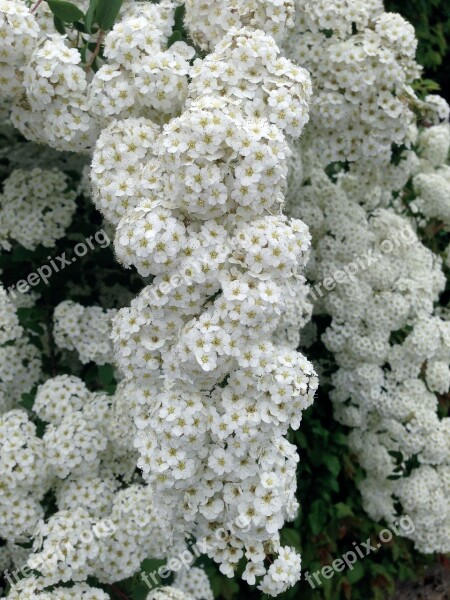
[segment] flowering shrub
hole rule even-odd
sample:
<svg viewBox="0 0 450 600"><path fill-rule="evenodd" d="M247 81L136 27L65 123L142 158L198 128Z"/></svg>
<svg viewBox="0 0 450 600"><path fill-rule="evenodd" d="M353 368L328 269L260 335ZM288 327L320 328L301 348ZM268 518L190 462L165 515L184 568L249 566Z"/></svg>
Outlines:
<svg viewBox="0 0 450 600"><path fill-rule="evenodd" d="M446 281L449 260L450 110L443 98L422 91L414 28L397 14L385 12L381 2L281 0L172 1L88 0L0 0L0 269L0 561L5 598L41 599L228 600L243 586L245 597L312 595L301 579L302 568L320 569L338 548L338 536L369 534L407 514L414 526L400 531L394 567L372 571L387 582L423 562L418 553L450 553L450 418L448 414L450 344ZM383 586L359 565L317 590L324 599L358 597Z"/></svg>

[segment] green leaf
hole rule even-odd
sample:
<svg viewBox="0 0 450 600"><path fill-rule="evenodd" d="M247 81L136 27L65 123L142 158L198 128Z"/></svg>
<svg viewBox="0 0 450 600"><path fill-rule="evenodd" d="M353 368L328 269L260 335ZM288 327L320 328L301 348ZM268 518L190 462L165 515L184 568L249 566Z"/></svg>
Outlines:
<svg viewBox="0 0 450 600"><path fill-rule="evenodd" d="M185 33L184 24L185 15L186 11L185 6L186 5L182 4L176 8L174 14L174 30L179 30L181 34Z"/></svg>
<svg viewBox="0 0 450 600"><path fill-rule="evenodd" d="M348 440L347 436L342 433L338 432L337 432L333 434L333 441L337 444L345 446L349 445L348 444Z"/></svg>
<svg viewBox="0 0 450 600"><path fill-rule="evenodd" d="M282 545L287 545L295 548L300 550L300 536L299 532L294 529L290 528L286 528L281 531L281 535Z"/></svg>
<svg viewBox="0 0 450 600"><path fill-rule="evenodd" d="M75 5L71 3L64 0L47 0L48 5L51 11L57 18L66 23L71 23L78 20L82 19L84 16L82 11Z"/></svg>
<svg viewBox="0 0 450 600"><path fill-rule="evenodd" d="M85 25L81 22L79 21L77 21L73 23L74 28L81 33L87 33Z"/></svg>
<svg viewBox="0 0 450 600"><path fill-rule="evenodd" d="M113 26L123 3L123 0L98 0L96 14L96 20L100 28L104 31L110 30Z"/></svg>
<svg viewBox="0 0 450 600"><path fill-rule="evenodd" d="M56 16L54 16L54 20L53 18L55 28L61 35L65 35L66 31L64 24L64 23L61 19Z"/></svg>
<svg viewBox="0 0 450 600"><path fill-rule="evenodd" d="M171 47L174 43L178 41L182 41L182 35L180 31L179 30L175 30L169 38L167 43L168 47Z"/></svg>
<svg viewBox="0 0 450 600"><path fill-rule="evenodd" d="M149 588L144 584L138 584L133 588L132 600L146 600L147 597L149 593Z"/></svg>
<svg viewBox="0 0 450 600"><path fill-rule="evenodd" d="M28 261L32 260L33 256L33 253L29 250L28 250L21 246L17 246L13 249L11 258L13 262L17 262Z"/></svg>
<svg viewBox="0 0 450 600"><path fill-rule="evenodd" d="M108 364L105 364L98 367L99 377L100 383L104 386L110 385L114 378L114 371L112 365Z"/></svg>
<svg viewBox="0 0 450 600"><path fill-rule="evenodd" d="M341 463L337 456L333 455L331 455L327 457L326 462L327 469L335 476L337 476L341 469Z"/></svg>
<svg viewBox="0 0 450 600"><path fill-rule="evenodd" d="M35 419L36 431L36 435L38 438L42 439L45 433L47 425L46 423L37 418Z"/></svg>
<svg viewBox="0 0 450 600"><path fill-rule="evenodd" d="M325 525L327 512L327 508L325 503L321 499L316 500L312 503L308 518L310 524L311 532L315 535L319 534L323 529Z"/></svg>
<svg viewBox="0 0 450 600"><path fill-rule="evenodd" d="M230 578L231 579L224 579L222 583L222 587L221 592L225 600L233 600L236 596L239 591L239 587L236 581Z"/></svg>
<svg viewBox="0 0 450 600"><path fill-rule="evenodd" d="M86 43L83 47L79 48L79 51L81 59L83 63L86 63L87 45Z"/></svg>
<svg viewBox="0 0 450 600"><path fill-rule="evenodd" d="M98 3L98 0L91 0L90 3L89 7L86 13L84 21L86 30L88 33L92 33L92 26L94 22L95 16L96 11Z"/></svg>
<svg viewBox="0 0 450 600"><path fill-rule="evenodd" d="M151 559L144 559L141 564L140 569L140 571L143 571L147 573L151 573L158 570L160 567L166 564L166 560L164 559L155 559L149 558Z"/></svg>
<svg viewBox="0 0 450 600"><path fill-rule="evenodd" d="M21 401L19 402L20 406L21 406L28 410L32 410L33 407L36 394L36 390L32 391L34 392L27 393L23 393L21 397Z"/></svg>
<svg viewBox="0 0 450 600"><path fill-rule="evenodd" d="M334 508L336 512L336 515L339 519L351 516L355 515L354 514L351 508L345 504L341 502L335 505Z"/></svg>
<svg viewBox="0 0 450 600"><path fill-rule="evenodd" d="M330 473L320 476L320 487L324 489L322 493L322 489L320 495L325 497L325 495L329 496L329 490L335 492L339 492L339 486L338 481L336 477Z"/></svg>
<svg viewBox="0 0 450 600"><path fill-rule="evenodd" d="M303 431L299 430L295 432L295 439L298 445L302 448L306 448L307 446L307 440L306 436Z"/></svg>
<svg viewBox="0 0 450 600"><path fill-rule="evenodd" d="M347 577L348 581L352 584L354 584L361 580L364 575L364 568L361 562L356 562L354 565L352 570L347 572Z"/></svg>

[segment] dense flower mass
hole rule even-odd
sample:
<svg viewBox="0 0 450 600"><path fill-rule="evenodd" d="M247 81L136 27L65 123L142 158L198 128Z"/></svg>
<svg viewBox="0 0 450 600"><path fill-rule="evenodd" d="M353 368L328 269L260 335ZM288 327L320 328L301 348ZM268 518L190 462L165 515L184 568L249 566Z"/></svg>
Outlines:
<svg viewBox="0 0 450 600"><path fill-rule="evenodd" d="M39 33L39 27L26 5L20 0L2 0L0 4L0 92L2 96L14 96L22 90L22 78L21 69L27 62L36 43Z"/></svg>
<svg viewBox="0 0 450 600"><path fill-rule="evenodd" d="M413 108L415 100L410 84L421 74L415 61L416 41L413 27L399 15L384 12L382 0L323 0L316 2L296 0L296 34L287 38L286 47L290 56L308 69L312 74L315 92L311 108L312 125L308 136L319 160L325 166L330 162L368 160L387 163L391 159L391 144L410 143L411 127L414 120Z"/></svg>
<svg viewBox="0 0 450 600"><path fill-rule="evenodd" d="M332 378L336 419L354 429L349 440L368 476L361 487L367 510L376 519L384 518L389 522L395 518L395 497L403 499L403 490L410 487L409 477L400 483L392 479L397 473L395 455L400 452L404 463L417 456L420 464L436 466L432 473L442 476L441 493L445 494L450 449L449 418L438 419L436 392L446 393L450 386L449 322L434 314L434 303L446 285L441 261L420 242L409 221L385 208L380 208L368 216L365 209L345 189L345 175L339 185L332 183L319 168L311 174L310 184L304 187L303 202L295 204L294 213L300 212L311 225L316 244L311 276L315 282L325 282L328 276L341 272L346 280L331 292L315 287L321 299L320 310L332 316L332 321L322 338L326 347L334 353L339 368ZM449 547L448 510L441 504L427 504L426 512L422 513L420 497L415 507L410 498L404 506L415 522L414 539L420 548L428 552L433 548L443 552ZM410 333L397 339L395 333L408 328Z"/></svg>
<svg viewBox="0 0 450 600"><path fill-rule="evenodd" d="M313 405L320 380L333 405L333 433L343 438L364 472L356 478L364 509L373 520L389 524L408 513L415 526L405 534L423 553L450 552L450 419L445 409L450 387L450 326L446 277L450 262L450 108L444 99L413 86L420 75L413 27L397 14L385 12L381 0L202 0L38 2L0 0L0 248L0 561L7 597L16 600L105 600L123 596L156 600L214 600L213 588L199 554L211 558L225 577L237 576L269 597L280 595L301 580L303 534L282 535L283 525L300 515L297 484L304 412ZM317 529L319 503L299 516ZM113 241L111 248L93 243L99 230Z"/></svg>
<svg viewBox="0 0 450 600"><path fill-rule="evenodd" d="M115 308L103 310L100 306L91 306L85 307L71 301L64 301L54 308L54 333L55 343L59 348L76 351L82 363L86 364L92 361L100 365L112 362L112 349L110 341L111 321L116 312Z"/></svg>
<svg viewBox="0 0 450 600"><path fill-rule="evenodd" d="M33 250L40 244L49 248L53 247L58 239L62 238L71 222L76 209L75 193L68 189L68 179L64 173L57 170L50 171L37 168L29 172L22 170L16 170L3 182L3 191L0 195L0 245L7 249L11 248L11 240L17 241L25 248Z"/></svg>
<svg viewBox="0 0 450 600"><path fill-rule="evenodd" d="M239 29L244 25L266 32L277 41L281 41L287 33L288 29L294 26L294 0L214 0L210 1L204 0L186 0L186 22L191 38L204 50L211 49L233 28Z"/></svg>
<svg viewBox="0 0 450 600"><path fill-rule="evenodd" d="M28 334L19 323L16 306L12 302L4 288L0 286L0 416L20 401L22 394L30 392L41 376L41 358L37 348L31 342Z"/></svg>
<svg viewBox="0 0 450 600"><path fill-rule="evenodd" d="M299 131L306 121L310 86L307 72L278 57L279 51L270 36L244 28L232 32L216 56L195 62L186 110L163 127L157 138L151 123L133 119L111 127L94 156L93 181L107 216L125 210L118 224L115 245L117 256L126 266L135 266L142 276L156 276L127 309L122 309L114 320L113 338L117 361L125 376L135 382L138 464L146 480L157 491L156 502L175 527L200 537L213 535L216 529L224 528L228 536L209 553L231 577L245 551L249 562L243 577L255 583L255 575L265 575L264 557L268 547L279 548L278 532L285 519L296 516L295 468L298 458L295 448L284 439L289 426L299 428L301 413L311 404L317 384L312 364L294 351L266 342L276 327L299 268L304 264L311 237L303 222L275 215L277 206L282 207L287 158L290 152L282 131ZM104 175L110 153L107 141L112 141L118 164L132 168L134 192L126 189L127 179L123 176L125 201L121 203L117 185L108 199L101 181L105 177L118 180L116 170ZM266 572L261 589L274 594L297 581L301 569L286 567L290 576L273 585L273 569ZM271 93L285 89L288 101L284 119L260 106L271 106ZM233 81L224 73L234 54L242 57L242 73L237 72ZM130 156L126 147L140 134L149 148ZM251 67L256 75L244 96L239 89ZM223 61L224 78L219 78L211 66ZM236 532L229 524L244 518L246 527ZM257 540L260 549L256 555L248 550ZM263 96L258 85L265 80ZM161 385L153 376L161 373ZM277 558L283 566L287 557Z"/></svg>

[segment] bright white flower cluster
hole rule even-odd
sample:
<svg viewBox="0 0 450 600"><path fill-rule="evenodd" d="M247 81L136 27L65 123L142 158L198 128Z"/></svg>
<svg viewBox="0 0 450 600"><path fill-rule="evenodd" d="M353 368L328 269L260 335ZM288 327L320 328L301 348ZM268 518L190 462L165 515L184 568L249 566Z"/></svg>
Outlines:
<svg viewBox="0 0 450 600"><path fill-rule="evenodd" d="M417 44L413 27L397 14L383 12L382 0L321 0L314 2L307 0L296 0L296 33L289 36L286 43L289 55L312 72L314 91L311 112L312 121L308 136L318 158L324 166L335 161L353 161L361 159L389 163L392 144L410 143L410 127L414 120L413 107L416 98L409 86L420 73L414 58Z"/></svg>
<svg viewBox="0 0 450 600"><path fill-rule="evenodd" d="M225 532L209 552L226 575L232 576L243 553L249 562L243 577L255 584L255 576L265 576L262 589L274 595L292 585L300 576L299 558L282 549L275 568L264 567L266 553L276 553L280 547L279 531L285 520L295 517L298 504L295 498L297 453L284 437L290 427L299 428L302 412L311 404L318 383L312 365L296 351L268 342L286 306L283 298L293 295L300 267L304 265L311 238L303 222L275 215L283 203L289 151L283 132L299 133L307 119L307 105L311 91L307 73L281 57L273 40L264 33L247 28L231 31L216 49L218 53L195 63L185 111L157 132L141 118L111 125L102 135L93 159L93 179L101 210L115 218L122 214L115 239L116 254L126 266L135 266L141 275L155 278L126 309L120 310L114 321L113 336L117 362L135 388L132 413L138 430L135 443L140 453L138 465L156 493L155 502L176 529L212 539L216 530ZM277 107L277 91L287 103ZM104 182L112 184L105 194Z"/></svg>
<svg viewBox="0 0 450 600"><path fill-rule="evenodd" d="M419 139L420 172L413 178L414 190L417 196L410 205L411 209L420 213L428 220L432 219L442 223L446 231L450 230L450 169L449 160L450 138L450 126L448 122L430 127L422 132Z"/></svg>
<svg viewBox="0 0 450 600"><path fill-rule="evenodd" d="M29 62L24 69L24 97L14 104L11 118L14 125L30 140L44 142L59 150L69 150L78 151L92 144L95 135L95 131L87 100L87 74L80 64L81 56L77 49L68 47L65 36L55 33L36 47ZM46 122L46 127L42 127L42 122Z"/></svg>
<svg viewBox="0 0 450 600"><path fill-rule="evenodd" d="M82 410L90 395L88 390L82 381L76 377L67 375L62 375L51 379L39 386L34 403L33 408L39 418L46 422L60 424L65 417L71 413Z"/></svg>
<svg viewBox="0 0 450 600"><path fill-rule="evenodd" d="M105 38L105 53L108 63L101 67L94 77L89 91L91 109L101 123L107 124L113 117L120 119L142 115L157 121L165 115L174 115L179 112L187 95L187 75L190 68L189 62L195 54L194 49L180 40L167 49L168 38L172 32L173 20L173 3L163 1L161 4L141 3L131 9Z"/></svg>
<svg viewBox="0 0 450 600"><path fill-rule="evenodd" d="M211 588L210 583L205 571L197 567L192 567L188 570L184 569L176 573L173 587L174 587L180 590L186 595L203 600L214 600L214 595Z"/></svg>
<svg viewBox="0 0 450 600"><path fill-rule="evenodd" d="M167 539L168 523L153 506L153 492L149 486L135 481L122 489L123 483L131 480L136 464L136 457L132 447L134 427L129 417L130 389L121 385L113 397L89 392L82 381L72 376L58 376L39 386L33 410L41 419L48 422L43 436L37 435L36 428L24 410L11 410L0 417L0 466L2 474L2 486L0 495L1 535L10 544L34 539L32 554L18 558L20 568L25 560L29 567L41 576L14 585L8 597L27 597L27 593L42 591L43 600L58 593L59 587L50 592L46 588L65 582L81 582L91 575L105 583L112 583L128 578L137 572L143 560L149 557L160 559L178 555L187 549L183 534L176 533ZM43 497L52 489L54 493L58 510L44 522ZM204 596L193 594L195 600L212 597L206 578L196 573L197 583L191 588ZM67 594L96 591L83 584L64 589Z"/></svg>
<svg viewBox="0 0 450 600"><path fill-rule="evenodd" d="M96 576L100 581L111 583L122 580L137 572L142 561L148 556L156 558L165 558L168 547L165 535L167 525L152 509L152 496L150 487L134 484L113 494L111 498L110 514L104 519L93 518L89 510L81 506L73 507L69 510L60 510L45 523L41 525L35 534L35 551L28 559L29 566L41 573L47 586L66 581L84 581L89 576ZM124 556L123 548L127 548L127 552Z"/></svg>
<svg viewBox="0 0 450 600"><path fill-rule="evenodd" d="M0 95L8 97L17 95L22 90L20 68L28 61L38 37L39 28L33 16L23 1L19 0L1 0L0 5Z"/></svg>
<svg viewBox="0 0 450 600"><path fill-rule="evenodd" d="M332 377L333 390L331 396L335 404L335 418L352 429L348 442L368 475L361 488L366 510L373 519L392 521L396 516L395 500L404 501L403 510L414 520L415 530L410 536L420 550L446 552L450 547L448 504L443 506L450 470L450 418L439 419L437 398L433 392L446 393L450 388L450 322L434 314L434 305L445 286L441 260L420 242L409 221L388 208L369 210L346 187L346 175L334 184L319 167L308 174L308 183L292 207L293 215L301 214L311 225L315 247L310 274L314 282L324 284L328 277L341 273L344 280L327 294L324 289L314 288L320 297L319 310L332 316L332 323L323 336L324 343L334 354L339 369ZM419 485L422 471L426 480L432 478L435 494L424 494ZM410 463L417 459L420 466L409 475ZM399 469L395 458L400 455L402 459Z"/></svg>
<svg viewBox="0 0 450 600"><path fill-rule="evenodd" d="M183 591L174 587L165 587L159 588L151 592L147 595L146 600L191 600L191 596Z"/></svg>
<svg viewBox="0 0 450 600"><path fill-rule="evenodd" d="M167 48L174 21L174 3L166 1L156 4L139 2L127 4L122 12L122 18L104 38L104 61L93 75L89 65L82 66L80 53L71 38L55 33L46 33L47 23L45 19L37 20L28 11L24 13L33 25L34 45L29 40L31 58L28 62L22 57L23 84L15 86L9 93L15 97L11 120L27 139L45 143L59 150L80 151L89 150L95 143L99 130L116 118L144 116L160 122L179 113L187 95L190 61L194 55L194 49L179 40ZM16 2L3 0L5 4L15 6ZM40 21L45 29L39 34ZM42 127L44 121L48 126Z"/></svg>
<svg viewBox="0 0 450 600"><path fill-rule="evenodd" d="M288 346L276 346L269 340L280 322L288 298L304 290L303 269L311 239L304 222L282 216L289 150L284 134L299 135L307 122L311 87L308 73L282 57L271 34L281 37L292 22L292 2L276 1L239 6L240 19L218 32L216 52L190 66L196 52L182 41L168 46L174 23L175 3L127 3L118 22L104 38L103 56L95 67L83 63L74 37L49 33L47 17L23 16L32 23L28 53L14 57L18 85L9 93L15 96L11 120L26 138L63 150L89 150L103 128L93 160L93 188L98 206L117 228L115 247L120 261L154 280L115 319L114 342L119 363L126 377L113 396L90 392L79 378L66 375L54 377L38 387L34 407L37 429L23 409L5 412L1 451L8 482L1 499L5 514L4 536L12 557L14 544L33 540L32 555L14 554L38 574L12 587L10 597L103 598L103 593L83 583L91 576L106 584L132 577L146 557L164 558L186 549L185 534L213 537L219 529L226 534L209 553L231 577L244 553L248 561L244 578L253 583L262 576L261 589L274 596L296 582L300 575L300 558L289 548L280 548L279 531L285 520L294 518L299 504L295 500L297 452L285 438L289 427L299 428L302 412L311 404L318 382L311 364ZM54 336L60 348L77 350L82 362L109 362L110 347L105 342L113 312L68 302L56 306ZM58 187L51 197L59 202L54 210L45 185L37 187L37 196L45 192L35 223L44 222L37 239L52 245L65 231L75 210L74 193ZM211 591L200 570L192 581L186 572L176 580L180 591L165 591L171 595L211 598ZM58 509L44 520L44 496L52 492ZM22 193L17 217L21 217L31 192ZM24 174L12 185L31 188ZM23 230L9 237L25 245ZM136 462L148 483L135 477ZM27 231L29 248L37 247L35 239ZM275 555L273 566L265 565L266 555Z"/></svg>
<svg viewBox="0 0 450 600"><path fill-rule="evenodd" d="M8 595L9 600L110 600L110 596L105 592L99 588L95 588L85 583L77 583L70 587L53 587L51 591L45 589L46 583L44 579L33 575L28 578L23 579L12 587Z"/></svg>
<svg viewBox="0 0 450 600"><path fill-rule="evenodd" d="M103 129L97 141L92 161L91 178L93 200L96 206L111 223L117 225L123 215L148 196L142 183L144 179L144 168L147 161L154 156L153 151L157 147L156 141L159 136L159 129L151 120L143 118L130 118L123 121L113 121L109 127Z"/></svg>
<svg viewBox="0 0 450 600"><path fill-rule="evenodd" d="M38 522L43 516L44 512L40 502L45 492L48 476L47 464L45 458L45 447L43 441L36 436L36 426L30 420L25 410L17 409L4 413L0 418L0 471L2 475L0 494L0 537L15 542L25 542L33 532Z"/></svg>
<svg viewBox="0 0 450 600"><path fill-rule="evenodd" d="M286 546L279 549L279 555L270 566L268 571L261 583L261 590L266 593L272 596L276 596L284 591L287 586L292 586L299 580L301 572L301 561L300 557L293 548Z"/></svg>
<svg viewBox="0 0 450 600"><path fill-rule="evenodd" d="M197 45L204 50L211 50L233 27L239 29L244 26L249 26L255 29L264 31L279 42L285 37L288 29L294 26L294 0L187 0L185 5L186 9L186 25L192 38Z"/></svg>
<svg viewBox="0 0 450 600"><path fill-rule="evenodd" d="M94 567L99 558L100 550L100 539L103 534L101 523L92 525L88 510L78 507L69 511L60 510L49 518L47 522L40 524L35 534L34 547L40 549L30 554L28 561L30 568L39 571L45 579L46 585L53 585L60 582L75 581L83 581L94 571Z"/></svg>
<svg viewBox="0 0 450 600"><path fill-rule="evenodd" d="M450 551L450 418L439 418L437 396L450 389L450 321L434 308L445 285L441 260L418 239L431 220L439 232L450 225L449 106L439 97L416 98L410 86L418 74L414 29L398 15L384 12L381 0L297 0L297 33L285 42L291 56L313 72L314 98L309 73L283 56L278 46L294 23L293 0L187 0L185 25L190 39L208 54L199 59L191 46L172 38L177 2L125 2L117 24L98 38L103 50L92 65L81 57L73 31L67 37L53 33L47 8L36 18L17 0L0 0L0 93L13 98L12 122L28 138L60 150L93 151L91 177L94 203L114 229L116 258L144 278L146 287L121 311L63 301L54 310L54 337L58 348L77 351L81 362L112 363L111 326L116 363L124 377L113 396L91 392L77 376L56 376L38 387L32 415L12 406L38 382L38 361L19 326L14 307L0 304L0 453L0 535L8 541L0 560L28 564L38 574L12 587L9 598L104 600L105 594L85 583L92 576L107 585L135 575L145 558L168 558L186 549L186 535L210 541L208 553L231 578L245 558L244 581L275 597L300 579L301 559L292 547L281 545L279 532L285 521L296 517L297 450L286 438L289 428L298 429L304 410L311 406L318 382L312 364L297 351L298 331L311 317L312 305L303 275L313 234L313 257L308 272L318 301L315 310L332 318L322 340L338 365L331 381L336 419L352 429L348 439L367 476L360 486L366 511L375 519L394 520L399 503L416 524L410 536L421 551ZM61 172L13 171L0 198L4 246L12 239L33 250L39 242L50 248L65 232L75 211L74 195ZM213 600L205 572L193 568L176 576L174 586L149 593L148 600ZM317 292L317 285L339 272L345 279L328 294ZM44 519L44 496L51 491L57 511ZM307 123L312 100L312 121L301 142L292 141L293 156L285 136L299 137ZM290 165L290 219L282 214ZM31 555L18 544L34 540ZM427 116L417 123L414 110ZM86 177L78 189L87 192Z"/></svg>
<svg viewBox="0 0 450 600"><path fill-rule="evenodd" d="M16 308L7 295L7 291L0 285L0 415L12 408L14 404L20 401L23 393L29 393L38 381L41 373L41 363L40 354L36 346L30 343L28 336L19 323Z"/></svg>
<svg viewBox="0 0 450 600"><path fill-rule="evenodd" d="M280 51L272 37L261 31L246 27L241 29L231 28L210 54L203 60L197 59L194 63L191 73L192 80L189 87L191 96L198 97L209 94L228 97L240 106L245 115L257 120L264 119L275 125L283 132L298 137L309 119L309 104L312 92L310 76L307 71L280 55Z"/></svg>
<svg viewBox="0 0 450 600"><path fill-rule="evenodd" d="M18 242L27 249L33 250L40 244L49 248L54 246L56 241L64 235L71 222L76 209L75 192L68 189L68 178L62 171L56 170L49 171L36 168L29 171L18 169L13 171L3 183L3 191L0 195L0 245L9 250L13 240Z"/></svg>
<svg viewBox="0 0 450 600"><path fill-rule="evenodd" d="M61 349L74 350L78 353L80 361L84 364L92 361L99 365L113 362L112 347L110 340L111 322L117 311L113 309L104 310L99 306L90 306L86 307L72 301L65 301L56 306L54 313L54 337L56 345Z"/></svg>

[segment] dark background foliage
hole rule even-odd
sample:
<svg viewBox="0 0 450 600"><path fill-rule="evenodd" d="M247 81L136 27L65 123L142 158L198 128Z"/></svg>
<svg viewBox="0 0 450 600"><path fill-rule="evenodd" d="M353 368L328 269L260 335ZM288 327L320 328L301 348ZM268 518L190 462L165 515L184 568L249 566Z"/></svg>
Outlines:
<svg viewBox="0 0 450 600"><path fill-rule="evenodd" d="M386 10L399 13L407 19L415 28L419 42L417 55L418 61L425 69L424 76L437 82L440 86L440 92L450 103L450 0L385 0Z"/></svg>

